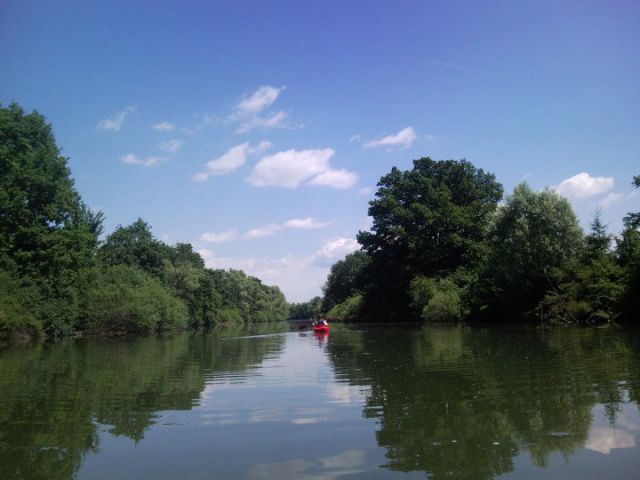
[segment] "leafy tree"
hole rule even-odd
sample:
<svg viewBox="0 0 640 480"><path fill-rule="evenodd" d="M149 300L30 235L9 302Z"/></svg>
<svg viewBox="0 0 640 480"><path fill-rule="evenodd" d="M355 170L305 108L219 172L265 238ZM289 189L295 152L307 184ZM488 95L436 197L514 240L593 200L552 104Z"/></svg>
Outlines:
<svg viewBox="0 0 640 480"><path fill-rule="evenodd" d="M636 230L640 230L640 212L630 212L624 217L623 221L626 228L631 228ZM640 188L640 175L634 177L632 184L635 188Z"/></svg>
<svg viewBox="0 0 640 480"><path fill-rule="evenodd" d="M289 314L289 308L284 296L278 288L266 286L257 278L248 276L242 271L233 269L228 271L222 270L210 270L210 275L215 289L220 295L216 313L216 322L225 323L276 321L286 320Z"/></svg>
<svg viewBox="0 0 640 480"><path fill-rule="evenodd" d="M418 276L411 282L410 292L412 300L411 305L419 314L422 320L430 322L454 322L461 321L468 313L463 304L463 295L461 289L451 277L437 279Z"/></svg>
<svg viewBox="0 0 640 480"><path fill-rule="evenodd" d="M316 296L307 302L299 303L291 303L289 306L289 319L295 320L298 319L311 319L318 318L322 310L323 301L322 297Z"/></svg>
<svg viewBox="0 0 640 480"><path fill-rule="evenodd" d="M624 271L624 288L625 290L622 301L622 308L624 316L630 320L637 318L637 312L640 311L640 212L629 212L623 219L625 227L619 239L617 239L617 256L620 264ZM636 187L640 189L640 176L635 176L632 184Z"/></svg>
<svg viewBox="0 0 640 480"><path fill-rule="evenodd" d="M28 335L38 335L41 329L41 324L28 306L32 300L32 292L29 292L19 280L11 272L0 270L0 340L10 334L20 333Z"/></svg>
<svg viewBox="0 0 640 480"><path fill-rule="evenodd" d="M57 284L72 272L89 264L97 241L97 235L101 232L102 214L91 212L83 203L74 187L67 164L67 158L61 156L50 127L42 116L35 112L27 114L15 103L6 108L0 108L0 253L11 257L21 273L54 279Z"/></svg>
<svg viewBox="0 0 640 480"><path fill-rule="evenodd" d="M107 266L120 265L136 266L145 271L160 278L166 262L170 260L171 253L169 247L162 242L154 238L147 223L139 218L127 227L118 226L114 232L108 236L98 252L98 256L102 264Z"/></svg>
<svg viewBox="0 0 640 480"><path fill-rule="evenodd" d="M461 268L476 269L485 255L484 240L486 229L503 191L493 175L475 167L468 161L435 161L429 158L415 160L412 170L402 171L395 168L379 181L375 199L370 202L369 214L373 219L372 232L359 232L358 240L371 258L371 263L366 272L365 305L370 315L390 317L408 315L410 281L417 276L442 277Z"/></svg>
<svg viewBox="0 0 640 480"><path fill-rule="evenodd" d="M353 321L361 318L362 300L362 295L359 293L355 293L335 305L326 313L327 318L333 319L333 318L345 321Z"/></svg>
<svg viewBox="0 0 640 480"><path fill-rule="evenodd" d="M330 310L333 306L344 301L351 296L362 287L362 281L361 276L366 269L370 261L369 255L362 251L357 251L347 255L344 259L339 261L332 265L326 282L323 288L323 304L322 308L326 311Z"/></svg>
<svg viewBox="0 0 640 480"><path fill-rule="evenodd" d="M91 266L98 237L102 228L102 214L90 211L82 201L74 186L65 157L61 156L50 127L42 116L35 112L27 114L15 103L6 108L0 108L0 253L1 263L16 274L20 282L38 301L32 313L47 331L54 334L67 331L77 319L78 273Z"/></svg>
<svg viewBox="0 0 640 480"><path fill-rule="evenodd" d="M523 183L515 187L514 192L498 210L494 221L489 232L488 241L491 249L487 265L483 296L491 314L507 318L518 317L531 311L552 285L551 280L555 271L564 269L577 259L582 250L583 241L581 229L568 201L550 190L536 193Z"/></svg>
<svg viewBox="0 0 640 480"><path fill-rule="evenodd" d="M96 332L113 332L148 331L187 326L188 314L186 306L178 299L156 278L138 268L125 265L115 265L96 272L96 277L90 286L88 294L87 316L85 329Z"/></svg>

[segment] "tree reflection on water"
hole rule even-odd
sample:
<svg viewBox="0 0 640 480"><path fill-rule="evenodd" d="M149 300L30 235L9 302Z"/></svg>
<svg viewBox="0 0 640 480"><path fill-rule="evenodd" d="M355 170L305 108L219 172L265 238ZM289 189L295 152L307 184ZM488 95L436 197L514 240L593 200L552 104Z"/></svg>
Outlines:
<svg viewBox="0 0 640 480"><path fill-rule="evenodd" d="M635 439L627 429L613 440L609 429L602 427L592 429L592 411L597 406L603 410L612 426L619 422L619 413L624 405L637 402L640 358L636 340L621 331L520 329L503 331L460 327L427 327L408 335L405 331L373 328L362 332L352 332L353 340L329 344L329 352L338 376L346 378L354 385L370 385L363 414L378 421L377 442L387 450L387 468L399 471L426 471L430 478L490 479L514 470L514 457L527 450L536 466L544 467L553 451L567 457L583 446L604 453L611 448L635 447Z"/></svg>

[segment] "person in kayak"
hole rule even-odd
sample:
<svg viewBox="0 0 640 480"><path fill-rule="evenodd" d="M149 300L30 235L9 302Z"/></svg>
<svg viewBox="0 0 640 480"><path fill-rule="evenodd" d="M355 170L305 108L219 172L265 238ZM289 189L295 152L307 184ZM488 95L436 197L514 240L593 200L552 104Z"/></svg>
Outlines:
<svg viewBox="0 0 640 480"><path fill-rule="evenodd" d="M316 325L321 326L328 326L328 324L326 320L324 318L320 317L316 323Z"/></svg>

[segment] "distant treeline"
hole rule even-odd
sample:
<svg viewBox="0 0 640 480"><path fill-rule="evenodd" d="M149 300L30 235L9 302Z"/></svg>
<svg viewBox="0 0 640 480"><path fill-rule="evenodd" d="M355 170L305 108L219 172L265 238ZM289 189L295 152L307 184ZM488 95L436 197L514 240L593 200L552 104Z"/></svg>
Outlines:
<svg viewBox="0 0 640 480"><path fill-rule="evenodd" d="M189 244L168 245L154 238L148 225L141 219L126 227L121 226L100 242L104 214L92 211L84 204L74 186L65 157L61 156L50 127L39 113L25 114L17 104L4 108L0 107L0 338L12 335L65 335L77 333L117 333L189 327L207 327L221 323L277 321L286 319L290 311L285 298L278 288L263 285L260 280L237 270L224 271L205 268L203 259Z"/></svg>
<svg viewBox="0 0 640 480"><path fill-rule="evenodd" d="M596 325L635 319L640 309L640 213L630 213L623 219L624 229L617 237L609 234L596 211L588 234L583 233L568 201L550 189L535 193L523 182L503 201L503 188L493 175L477 168L467 161L437 161L421 157L408 172L394 168L379 181L375 198L370 202L369 213L373 220L371 231L360 231L357 238L362 248L333 265L325 285L321 308L327 316L351 320L419 320L441 322L469 320L496 321L533 321ZM633 184L640 188L640 176L635 176ZM314 298L307 307L318 302Z"/></svg>

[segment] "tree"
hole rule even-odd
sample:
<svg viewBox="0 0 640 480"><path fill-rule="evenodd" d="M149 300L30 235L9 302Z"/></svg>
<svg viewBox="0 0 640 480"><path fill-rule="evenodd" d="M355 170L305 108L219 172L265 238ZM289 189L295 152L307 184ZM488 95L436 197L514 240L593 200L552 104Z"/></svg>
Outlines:
<svg viewBox="0 0 640 480"><path fill-rule="evenodd" d="M15 103L6 108L0 108L0 254L9 257L20 273L38 277L42 280L48 279L53 290L68 286L73 280L72 272L89 265L102 227L102 213L91 212L82 201L74 186L67 164L67 158L61 156L50 127L42 116L35 112L27 114Z"/></svg>
<svg viewBox="0 0 640 480"><path fill-rule="evenodd" d="M124 265L113 265L97 272L97 277L91 282L88 293L87 318L84 328L90 331L109 332L149 331L177 327L187 327L188 312L184 303L177 298L156 278L134 266Z"/></svg>
<svg viewBox="0 0 640 480"><path fill-rule="evenodd" d="M502 316L506 318L517 317L529 312L542 298L545 293L552 286L551 279L555 271L565 268L577 259L582 250L583 240L581 229L568 201L550 190L535 193L524 183L515 187L514 192L498 210L488 236L490 253L485 274L485 289L483 293L485 305L490 307L491 314Z"/></svg>
<svg viewBox="0 0 640 480"><path fill-rule="evenodd" d="M640 309L640 212L629 212L623 219L625 227L619 239L617 239L617 256L620 264L624 271L624 285L625 290L622 303L623 315L630 320L637 318L637 313ZM632 183L636 188L640 188L640 175L635 177Z"/></svg>
<svg viewBox="0 0 640 480"><path fill-rule="evenodd" d="M371 263L365 274L365 306L370 315L391 317L409 315L409 283L417 276L440 277L445 276L461 268L476 269L486 253L483 242L488 224L504 191L493 175L475 167L469 161L435 161L429 158L415 160L412 170L402 171L395 168L379 181L375 199L370 202L369 215L374 219L371 232L359 232L358 240L371 258Z"/></svg>
<svg viewBox="0 0 640 480"><path fill-rule="evenodd" d="M593 221L591 223L591 231L585 238L585 244L588 256L593 257L597 257L609 251L609 247L611 243L612 238L613 237L606 232L606 226L602 224L600 216L600 210L598 209L595 214Z"/></svg>
<svg viewBox="0 0 640 480"><path fill-rule="evenodd" d="M347 255L344 259L339 261L332 265L326 282L323 288L323 310L328 311L335 305L344 301L362 287L362 281L361 277L370 262L369 256L364 251L357 251Z"/></svg>
<svg viewBox="0 0 640 480"><path fill-rule="evenodd" d="M92 264L97 241L102 228L102 212L95 213L88 209L75 189L65 157L61 156L50 127L42 116L35 112L27 114L15 103L6 108L0 108L0 267L19 279L19 288L29 293L15 291L18 297L32 299L29 306L30 313L44 329L53 334L70 331L78 318L77 301L80 287L78 274Z"/></svg>
<svg viewBox="0 0 640 480"><path fill-rule="evenodd" d="M318 318L322 309L322 297L317 296L306 302L300 303L293 303L289 305L289 319L296 320L304 319L303 320Z"/></svg>
<svg viewBox="0 0 640 480"><path fill-rule="evenodd" d="M118 226L114 232L108 236L99 250L98 255L103 265L124 265L135 266L157 277L161 277L166 261L170 261L171 253L170 248L162 242L154 238L147 223L139 218L127 227Z"/></svg>
<svg viewBox="0 0 640 480"><path fill-rule="evenodd" d="M593 325L615 322L620 315L620 301L625 288L622 281L623 271L616 261L615 254L609 250L611 238L602 222L598 210L591 224L591 231L585 238L585 248L583 254L565 268L555 270L551 276L551 286L536 309L539 318L550 323L577 323Z"/></svg>

